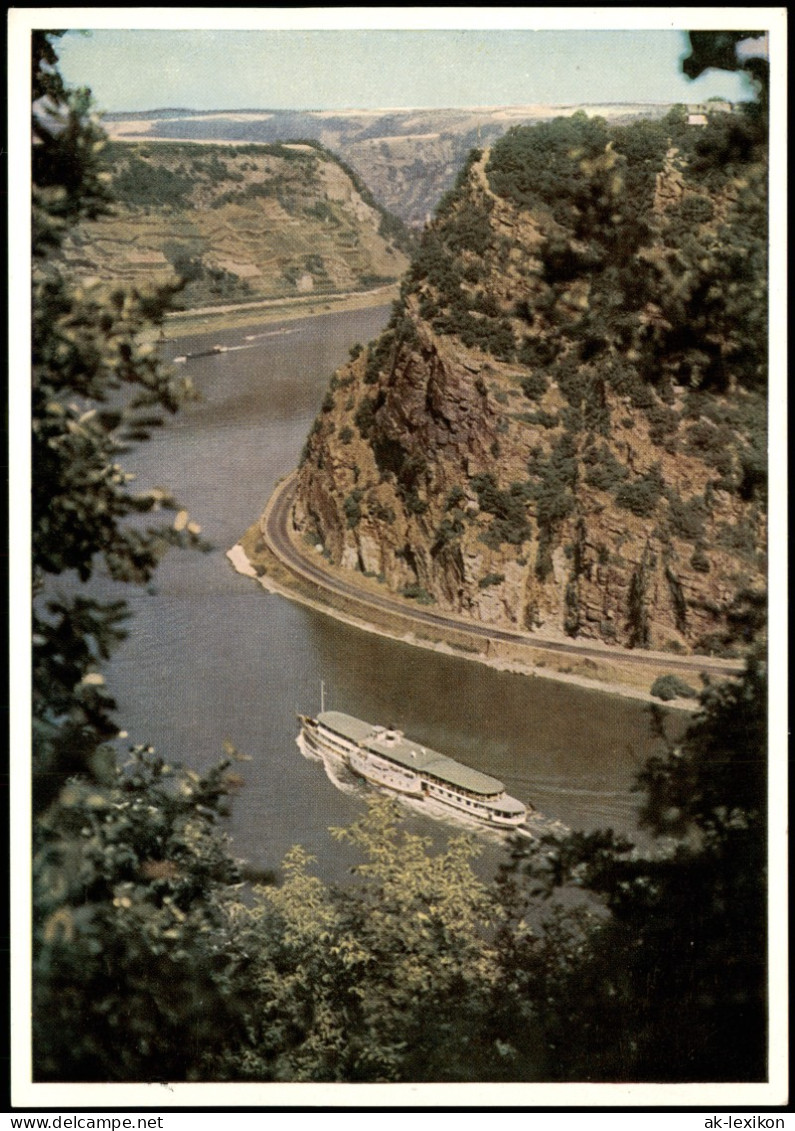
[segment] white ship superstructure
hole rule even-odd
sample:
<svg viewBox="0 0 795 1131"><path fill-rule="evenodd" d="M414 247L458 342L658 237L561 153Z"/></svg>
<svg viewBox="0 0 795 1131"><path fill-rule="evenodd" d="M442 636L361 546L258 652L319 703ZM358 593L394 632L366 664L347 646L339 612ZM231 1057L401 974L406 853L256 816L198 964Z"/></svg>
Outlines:
<svg viewBox="0 0 795 1131"><path fill-rule="evenodd" d="M523 803L508 795L502 782L410 740L399 730L371 724L342 712L323 711L315 718L300 715L301 731L299 738L309 753L330 755L341 760L355 773L375 786L421 800L437 803L494 826L516 827L525 824L528 809Z"/></svg>

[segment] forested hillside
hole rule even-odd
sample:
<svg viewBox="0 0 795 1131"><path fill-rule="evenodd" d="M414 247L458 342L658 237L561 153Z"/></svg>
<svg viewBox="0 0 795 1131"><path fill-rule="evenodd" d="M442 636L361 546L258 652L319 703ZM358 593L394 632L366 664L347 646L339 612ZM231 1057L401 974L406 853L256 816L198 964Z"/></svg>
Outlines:
<svg viewBox="0 0 795 1131"><path fill-rule="evenodd" d="M755 105L739 113L714 112L706 126L690 126L683 111L617 128L584 114L512 130L487 151L476 151L421 240L388 329L336 375L306 447L295 511L296 525L335 562L380 578L391 590L493 623L658 649L735 654L746 647L763 622L766 520L766 136L762 111Z"/></svg>
<svg viewBox="0 0 795 1131"><path fill-rule="evenodd" d="M512 843L490 879L474 870L479 846L468 836L452 836L443 850L401 827L397 806L382 798L335 836L357 860L346 883L330 886L314 874L310 854L296 846L276 874L246 887L223 829L228 794L240 785L230 744L225 762L203 775L128 737L102 671L132 615L108 581L147 585L168 545L199 545L200 527L165 490L139 491L120 461L190 391L142 340L175 298L174 286L85 288L61 253L69 234L99 220L111 203L99 155L102 137L81 93L68 90L58 73L57 33L33 32L32 452L33 713L30 1002L15 1012L14 1080L26 1097L40 1085L64 1085L147 1084L159 1096L177 1082L437 1083L441 1082L754 1083L768 1082L766 682L764 664L752 656L741 679L702 690L699 711L674 745L655 712L661 750L639 775L642 823L664 839L645 852L607 830ZM683 502L700 493L704 535L669 542L703 550L711 574L721 561L710 539L720 514L761 515L765 480L757 413L763 382L761 270L764 224L751 234L742 217L762 215L763 159L761 136L752 119L720 122L692 142L673 122L648 159L646 205L635 211L620 188L633 165L598 123L573 122L586 149L561 148L568 199L524 205L527 136L519 132L487 160L477 156L429 234L388 332L335 377L305 462L303 505L325 503L314 519L332 533L341 498L347 549L365 554L364 526L412 527L418 568L427 561L423 530L454 550L474 530L476 552L509 550L544 585L543 530L554 566L570 522L609 512L620 530L674 516L669 446L696 480L677 480ZM649 451L660 471L623 461L627 475L583 487L587 469L620 463L612 433L618 420L622 442ZM12 750L16 804L27 761L27 741ZM520 481L506 478L527 434L533 440ZM16 948L14 973L26 994L25 945ZM587 534L562 561L586 564ZM654 413L663 409L677 418L653 438ZM667 345L655 368L647 334ZM709 324L698 319L702 303L715 312Z"/></svg>
<svg viewBox="0 0 795 1131"><path fill-rule="evenodd" d="M66 262L81 278L141 285L178 274L188 282L178 301L186 307L307 294L327 294L369 289L395 281L406 270L408 237L402 223L376 203L359 178L315 142L270 145L206 146L172 143L154 145L111 143L104 153L114 205L111 215L83 222L63 247Z"/></svg>

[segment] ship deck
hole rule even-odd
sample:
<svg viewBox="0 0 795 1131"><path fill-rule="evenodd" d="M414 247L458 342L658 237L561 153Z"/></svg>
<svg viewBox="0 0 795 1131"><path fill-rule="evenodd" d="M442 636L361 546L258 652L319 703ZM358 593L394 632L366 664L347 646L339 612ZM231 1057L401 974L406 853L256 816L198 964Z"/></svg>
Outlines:
<svg viewBox="0 0 795 1131"><path fill-rule="evenodd" d="M318 715L318 723L342 738L352 742L376 756L382 757L481 799L492 798L504 793L504 784L497 779L466 766L445 755L407 739L401 732L382 728L376 728L371 724L342 712L328 711Z"/></svg>

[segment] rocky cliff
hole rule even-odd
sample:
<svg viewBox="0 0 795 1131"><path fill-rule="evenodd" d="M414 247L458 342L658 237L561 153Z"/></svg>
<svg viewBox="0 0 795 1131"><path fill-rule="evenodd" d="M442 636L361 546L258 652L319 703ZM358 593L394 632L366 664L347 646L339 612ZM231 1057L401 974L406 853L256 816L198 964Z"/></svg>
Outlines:
<svg viewBox="0 0 795 1131"><path fill-rule="evenodd" d="M396 593L492 624L679 652L737 653L761 630L765 586L765 160L763 130L751 116L718 115L697 133L674 113L662 121L616 129L584 116L511 132L488 152L476 152L423 237L387 330L335 374L304 451L293 515L296 528L334 563L378 578Z"/></svg>

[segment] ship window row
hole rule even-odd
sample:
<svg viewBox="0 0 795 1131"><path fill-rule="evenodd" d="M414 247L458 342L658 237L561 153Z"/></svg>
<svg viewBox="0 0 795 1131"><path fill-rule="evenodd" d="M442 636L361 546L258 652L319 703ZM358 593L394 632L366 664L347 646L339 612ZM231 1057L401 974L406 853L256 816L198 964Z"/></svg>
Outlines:
<svg viewBox="0 0 795 1131"><path fill-rule="evenodd" d="M452 790L437 785L436 792L448 797L463 801L467 806L474 807L483 807L483 803L477 799L471 799L465 796L462 792Z"/></svg>
<svg viewBox="0 0 795 1131"><path fill-rule="evenodd" d="M437 792L446 796L462 800L466 806L478 809L489 809L482 801L477 799L473 800L462 796L458 793L442 787L437 787ZM492 812L494 816L502 817L508 819L516 815L512 812L494 809Z"/></svg>
<svg viewBox="0 0 795 1131"><path fill-rule="evenodd" d="M412 779L417 776L412 771L404 769L401 767L393 763L384 763L382 767L400 776Z"/></svg>
<svg viewBox="0 0 795 1131"><path fill-rule="evenodd" d="M465 787L456 785L454 789L456 796L467 796L471 798L477 803L484 803L488 800L496 798L501 794L497 792L485 794L470 790ZM408 766L409 773L419 773L425 778L444 789L448 789L450 785L448 779L436 775L423 767L419 767L415 770ZM370 753L386 759L392 765L401 768L403 764L392 759L382 751L377 751L367 745L365 749Z"/></svg>
<svg viewBox="0 0 795 1131"><path fill-rule="evenodd" d="M450 791L450 784L447 779L442 778L423 768L418 768L415 772L411 767L405 768L399 762L386 758L390 765L403 770L409 774L418 773L442 790L450 792L450 796L469 797L477 804L485 804L487 800L499 797L499 792L486 795L469 790L462 786L455 786L454 790ZM377 754L372 749L366 748L370 754ZM383 754L378 752L379 756L383 758Z"/></svg>
<svg viewBox="0 0 795 1131"><path fill-rule="evenodd" d="M417 776L417 772L409 767L405 767L399 763L389 759L378 756L375 763L382 768L386 768L403 776L413 778ZM372 755L374 753L367 748L366 752Z"/></svg>

